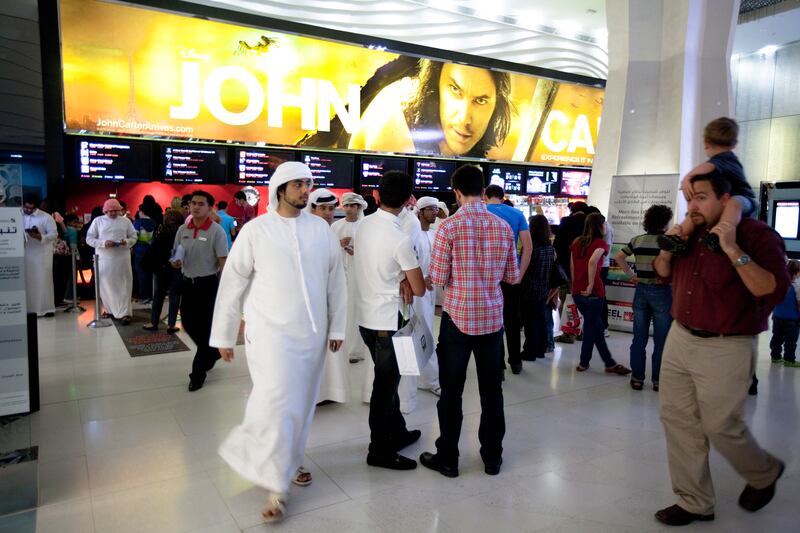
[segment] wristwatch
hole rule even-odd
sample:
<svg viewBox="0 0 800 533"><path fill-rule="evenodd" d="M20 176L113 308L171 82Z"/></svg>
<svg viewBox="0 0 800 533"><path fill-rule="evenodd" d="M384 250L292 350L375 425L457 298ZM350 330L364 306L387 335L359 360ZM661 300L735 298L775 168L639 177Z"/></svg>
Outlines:
<svg viewBox="0 0 800 533"><path fill-rule="evenodd" d="M742 254L739 258L735 260L732 264L735 268L738 268L748 264L752 261L751 260L750 256L746 254Z"/></svg>

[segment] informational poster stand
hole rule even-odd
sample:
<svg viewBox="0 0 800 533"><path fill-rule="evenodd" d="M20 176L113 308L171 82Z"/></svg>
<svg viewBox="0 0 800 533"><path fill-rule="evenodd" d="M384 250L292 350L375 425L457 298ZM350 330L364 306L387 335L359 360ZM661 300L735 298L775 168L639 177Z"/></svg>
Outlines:
<svg viewBox="0 0 800 533"><path fill-rule="evenodd" d="M621 248L637 235L644 233L642 224L645 212L653 205L665 205L674 211L678 192L679 180L678 174L665 174L661 175L639 175L613 176L608 214L608 221L613 226L615 243L610 250L611 264L606 290L609 312L609 329L631 332L633 327L633 313L632 304L635 291L635 287L615 264L613 258ZM636 257L628 256L628 261L632 264Z"/></svg>
<svg viewBox="0 0 800 533"><path fill-rule="evenodd" d="M24 236L23 214L19 207L0 207L0 416L28 413L31 409L29 372L28 336L26 310Z"/></svg>

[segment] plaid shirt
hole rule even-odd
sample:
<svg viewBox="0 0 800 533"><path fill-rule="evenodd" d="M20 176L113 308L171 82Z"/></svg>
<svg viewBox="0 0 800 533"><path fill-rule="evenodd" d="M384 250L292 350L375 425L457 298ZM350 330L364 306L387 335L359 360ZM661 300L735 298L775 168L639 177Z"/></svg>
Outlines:
<svg viewBox="0 0 800 533"><path fill-rule="evenodd" d="M513 284L519 282L519 271L513 234L507 223L489 212L484 204L476 201L464 204L453 216L444 220L437 232L432 252L430 274L433 284L446 287L443 311L448 313L459 330L468 335L481 335L496 332L503 327L503 299L500 285L501 281Z"/></svg>

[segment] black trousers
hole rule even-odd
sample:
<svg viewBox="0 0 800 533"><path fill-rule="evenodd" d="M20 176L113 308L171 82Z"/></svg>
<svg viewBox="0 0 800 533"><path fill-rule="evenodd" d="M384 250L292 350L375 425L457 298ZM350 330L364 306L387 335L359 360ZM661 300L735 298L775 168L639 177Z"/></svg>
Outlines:
<svg viewBox="0 0 800 533"><path fill-rule="evenodd" d="M525 335L525 340L523 349L526 359L543 358L546 351L548 341L547 332L548 328L547 313L552 311L545 299L538 300L534 298L523 298L523 320Z"/></svg>
<svg viewBox="0 0 800 533"><path fill-rule="evenodd" d="M71 262L72 260L70 255L59 255L53 254L53 272L54 298L55 304L62 304L68 287L71 289L70 281L71 273Z"/></svg>
<svg viewBox="0 0 800 533"><path fill-rule="evenodd" d="M190 378L192 382L201 384L205 381L207 372L214 366L217 360L221 357L218 350L209 346L209 342L215 301L218 287L218 279L216 275L191 279L184 277L182 284L181 315L183 328L197 346L197 350L193 362Z"/></svg>
<svg viewBox="0 0 800 533"><path fill-rule="evenodd" d="M405 420L400 410L400 404L397 390L400 380L400 376L392 340L395 331L380 331L369 329L359 326L361 336L369 351L375 366L373 386L370 401L369 421L370 433L369 453L384 457L393 457L396 452L393 443L403 437L408 433Z"/></svg>
<svg viewBox="0 0 800 533"><path fill-rule="evenodd" d="M165 296L169 298L168 309L168 326L173 327L175 326L181 299L181 294L182 276L180 271L170 266L164 266L155 275L155 293L153 297L151 311L151 323L156 326L159 324Z"/></svg>
<svg viewBox="0 0 800 533"><path fill-rule="evenodd" d="M521 331L522 327L521 310L521 284L513 285L502 282L500 283L504 301L503 310L503 318L506 342L508 352L507 357L508 363L510 366L521 364L520 353L521 355Z"/></svg>
<svg viewBox="0 0 800 533"><path fill-rule="evenodd" d="M458 445L463 418L462 397L470 355L474 352L481 405L481 413L479 431L480 453L485 465L496 465L502 457L502 442L505 432L504 412L502 386L502 353L503 329L484 335L468 335L460 331L445 311L442 315L437 350L440 372L441 395L437 407L441 436L436 440L437 453L441 461L448 466L456 466L459 458Z"/></svg>

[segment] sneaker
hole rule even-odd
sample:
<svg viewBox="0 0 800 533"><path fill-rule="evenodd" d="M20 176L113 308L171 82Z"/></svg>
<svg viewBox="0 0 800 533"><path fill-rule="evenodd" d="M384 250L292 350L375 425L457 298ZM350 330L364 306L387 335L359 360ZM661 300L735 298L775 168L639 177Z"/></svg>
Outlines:
<svg viewBox="0 0 800 533"><path fill-rule="evenodd" d="M679 236L662 234L657 237L657 242L660 249L674 254L675 255L686 255L688 252L688 244Z"/></svg>
<svg viewBox="0 0 800 533"><path fill-rule="evenodd" d="M573 336L565 333L554 338L554 341L557 342L568 344L572 344L576 341L575 340Z"/></svg>
<svg viewBox="0 0 800 533"><path fill-rule="evenodd" d="M794 368L800 368L800 363L795 360L784 360L783 362L783 366L785 367Z"/></svg>
<svg viewBox="0 0 800 533"><path fill-rule="evenodd" d="M773 357L772 356L771 361L773 364L779 364L783 362L783 359L780 357Z"/></svg>

